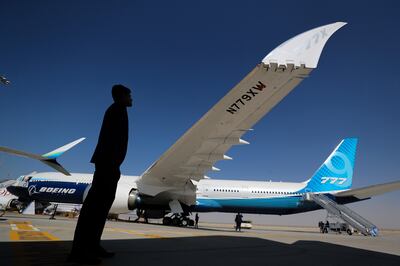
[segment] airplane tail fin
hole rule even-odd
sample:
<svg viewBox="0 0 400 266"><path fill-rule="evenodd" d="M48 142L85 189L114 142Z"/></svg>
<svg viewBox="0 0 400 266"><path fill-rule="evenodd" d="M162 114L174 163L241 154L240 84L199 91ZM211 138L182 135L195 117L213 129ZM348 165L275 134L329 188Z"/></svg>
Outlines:
<svg viewBox="0 0 400 266"><path fill-rule="evenodd" d="M308 181L306 181L307 184L305 188L305 192L319 192L341 190L349 189L352 185L352 181L355 158L358 139L356 138L347 138L342 140L336 148Z"/></svg>
<svg viewBox="0 0 400 266"><path fill-rule="evenodd" d="M74 141L57 149L42 155L34 154L5 147L0 147L0 151L15 155L24 157L38 160L42 162L56 170L66 175L70 175L70 173L57 162L57 158L70 149L76 145L84 140L86 138L81 138L79 139Z"/></svg>

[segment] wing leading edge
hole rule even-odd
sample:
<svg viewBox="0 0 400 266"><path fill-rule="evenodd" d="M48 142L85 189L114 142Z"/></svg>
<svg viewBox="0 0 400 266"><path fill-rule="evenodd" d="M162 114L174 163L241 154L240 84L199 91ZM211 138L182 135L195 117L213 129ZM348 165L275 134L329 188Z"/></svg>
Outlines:
<svg viewBox="0 0 400 266"><path fill-rule="evenodd" d="M335 197L347 197L351 196L355 197L360 200L370 198L370 197L382 194L400 189L400 181L397 181L393 182L374 185L361 188L347 190L342 192L335 193Z"/></svg>
<svg viewBox="0 0 400 266"><path fill-rule="evenodd" d="M208 171L218 170L213 165L220 160L232 159L224 154L234 145L249 144L240 138L257 122L263 117L301 82L316 67L321 53L326 42L332 34L347 23L338 22L310 30L294 37L279 46L271 52L241 81L225 96L216 104L153 164L143 173L138 184L142 193L154 196L161 192L171 190L192 190L189 194L194 195L194 188L198 180L203 179ZM180 200L184 202L193 203L195 197Z"/></svg>

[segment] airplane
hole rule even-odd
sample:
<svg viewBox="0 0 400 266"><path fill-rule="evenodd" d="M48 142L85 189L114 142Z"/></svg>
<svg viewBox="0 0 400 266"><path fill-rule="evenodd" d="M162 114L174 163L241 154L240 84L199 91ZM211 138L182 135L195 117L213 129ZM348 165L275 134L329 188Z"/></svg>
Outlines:
<svg viewBox="0 0 400 266"><path fill-rule="evenodd" d="M331 201L338 205L364 200L383 193L400 189L400 181L353 189L351 187L358 138L344 138L310 179L300 183L227 180L210 179L205 173L220 170L214 167L216 161L233 159L225 154L233 145L245 145L250 143L240 138L247 132L263 117L317 67L320 56L327 40L346 23L336 22L307 31L294 37L283 43L271 52L240 82L218 102L141 175L137 176L121 175L111 212L124 212L132 210L144 211L147 218L163 218L163 224L186 225L191 221L188 217L191 212L219 212L273 214L283 215L310 211L323 208L318 203L318 195L327 197L319 200ZM49 165L62 173L46 172L19 177L15 184L6 188L21 199L38 200L79 204L83 202L90 187L93 174L74 173L70 174L54 159L73 146L69 144L59 149L60 153L54 154L36 155L8 148L0 147L0 151L36 159ZM177 214L172 220L164 217L169 213Z"/></svg>
<svg viewBox="0 0 400 266"><path fill-rule="evenodd" d="M11 82L5 77L0 75L0 82L5 85L9 85Z"/></svg>
<svg viewBox="0 0 400 266"><path fill-rule="evenodd" d="M0 183L0 216L4 215L5 211L18 208L17 207L18 200L18 196L12 194L5 188L8 186L15 183L15 181L13 180L8 180Z"/></svg>

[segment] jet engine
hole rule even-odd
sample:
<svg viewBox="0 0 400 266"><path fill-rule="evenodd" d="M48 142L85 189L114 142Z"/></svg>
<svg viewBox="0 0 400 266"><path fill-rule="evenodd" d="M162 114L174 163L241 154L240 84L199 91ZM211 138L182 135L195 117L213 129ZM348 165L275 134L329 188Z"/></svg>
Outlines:
<svg viewBox="0 0 400 266"><path fill-rule="evenodd" d="M137 209L140 205L141 201L141 199L137 190L138 189L131 189L130 193L129 191L128 202L128 209L131 210Z"/></svg>

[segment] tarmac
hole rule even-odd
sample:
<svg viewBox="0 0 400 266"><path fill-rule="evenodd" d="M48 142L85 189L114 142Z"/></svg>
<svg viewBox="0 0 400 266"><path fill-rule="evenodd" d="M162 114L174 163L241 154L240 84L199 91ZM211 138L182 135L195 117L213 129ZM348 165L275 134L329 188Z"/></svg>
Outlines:
<svg viewBox="0 0 400 266"><path fill-rule="evenodd" d="M400 230L381 230L379 237L369 237L356 234L352 235L331 233L327 234L320 234L318 228L256 225L251 229L245 229L241 232L235 232L232 224L217 224L199 223L199 229L165 226L158 224L149 224L115 221L108 221L103 233L102 244L106 249L116 252L116 257L109 259L104 259L101 265L200 265L204 266L219 265L297 265L400 265ZM8 213L0 218L0 265L76 265L65 261L70 249L77 219L58 217L54 220L49 220L48 216L38 215L34 216Z"/></svg>

